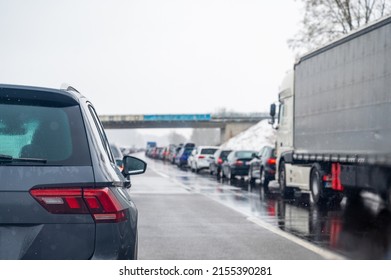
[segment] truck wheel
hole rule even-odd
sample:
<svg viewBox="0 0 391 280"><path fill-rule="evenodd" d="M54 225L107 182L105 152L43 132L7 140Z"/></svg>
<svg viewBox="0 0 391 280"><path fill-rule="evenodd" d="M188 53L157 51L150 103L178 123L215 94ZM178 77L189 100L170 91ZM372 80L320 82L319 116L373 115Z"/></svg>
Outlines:
<svg viewBox="0 0 391 280"><path fill-rule="evenodd" d="M285 163L283 162L281 162L279 169L279 183L281 195L284 197L286 197L288 196L288 192L286 184L286 180Z"/></svg>
<svg viewBox="0 0 391 280"><path fill-rule="evenodd" d="M360 203L361 198L360 193L362 192L358 189L352 188L346 188L344 192L347 199L347 201L350 205L358 203Z"/></svg>
<svg viewBox="0 0 391 280"><path fill-rule="evenodd" d="M325 204L327 202L327 198L325 194L325 191L322 185L322 173L321 168L319 164L315 164L311 170L310 177L310 181L311 199L314 204L319 205Z"/></svg>
<svg viewBox="0 0 391 280"><path fill-rule="evenodd" d="M340 204L343 198L344 197L342 192L335 192L334 190L333 195L331 201L331 206L338 207Z"/></svg>

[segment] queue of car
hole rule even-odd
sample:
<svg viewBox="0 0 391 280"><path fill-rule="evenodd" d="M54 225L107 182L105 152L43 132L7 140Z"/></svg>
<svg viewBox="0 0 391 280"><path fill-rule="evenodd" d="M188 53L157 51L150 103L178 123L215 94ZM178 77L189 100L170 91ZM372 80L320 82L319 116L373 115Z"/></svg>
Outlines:
<svg viewBox="0 0 391 280"><path fill-rule="evenodd" d="M187 143L176 146L172 144L166 147L155 147L146 152L147 156L153 159L159 159L174 164L182 169L189 169L191 172L200 173L202 172L214 176L218 179L234 180L238 178L245 178L251 186L255 186L257 183L262 186L267 190L270 181L275 180L275 163L276 165L275 149L270 146L264 146L257 150L236 150L217 147L219 146L196 146L195 143Z"/></svg>

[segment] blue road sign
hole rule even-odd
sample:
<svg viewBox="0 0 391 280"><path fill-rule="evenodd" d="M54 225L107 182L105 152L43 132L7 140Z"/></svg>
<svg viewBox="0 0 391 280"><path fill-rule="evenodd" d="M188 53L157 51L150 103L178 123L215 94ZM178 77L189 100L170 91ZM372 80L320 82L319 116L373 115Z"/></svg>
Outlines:
<svg viewBox="0 0 391 280"><path fill-rule="evenodd" d="M211 119L211 114L180 114L176 115L172 114L167 114L169 115L144 115L144 121L210 121Z"/></svg>

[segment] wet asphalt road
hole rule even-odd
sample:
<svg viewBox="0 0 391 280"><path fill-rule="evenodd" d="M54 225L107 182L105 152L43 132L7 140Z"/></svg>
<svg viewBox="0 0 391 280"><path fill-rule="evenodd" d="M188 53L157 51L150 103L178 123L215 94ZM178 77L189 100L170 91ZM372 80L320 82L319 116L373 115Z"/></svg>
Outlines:
<svg viewBox="0 0 391 280"><path fill-rule="evenodd" d="M260 187L250 188L246 180L220 181L210 175L207 171L196 174L186 170L181 170L171 164L145 158L139 154L137 156L146 160L149 166L146 174L132 177L131 195L139 210L139 259L175 260L252 259L338 259L342 258L353 259L391 259L391 218L382 205L374 196L365 194L363 198L353 203L345 200L339 206L320 209L310 205L308 195L297 192L292 199L281 199L277 185L271 185L270 192L266 194Z"/></svg>

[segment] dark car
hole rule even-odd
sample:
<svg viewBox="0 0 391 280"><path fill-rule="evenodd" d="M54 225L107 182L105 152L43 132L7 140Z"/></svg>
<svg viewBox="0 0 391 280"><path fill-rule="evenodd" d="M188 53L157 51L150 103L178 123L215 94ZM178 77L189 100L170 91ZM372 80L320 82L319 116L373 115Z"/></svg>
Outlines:
<svg viewBox="0 0 391 280"><path fill-rule="evenodd" d="M61 90L22 86L0 85L0 249L0 259L137 259L137 210L127 190L130 186L129 175L143 173L146 168L145 162L130 156L123 157L124 169L122 173L117 167L103 128L92 104L83 96L71 87Z"/></svg>
<svg viewBox="0 0 391 280"><path fill-rule="evenodd" d="M156 159L163 160L164 160L165 153L166 149L165 147L159 147L157 150L157 154Z"/></svg>
<svg viewBox="0 0 391 280"><path fill-rule="evenodd" d="M193 150L194 150L194 147L187 147L183 146L176 156L175 160L175 164L180 168L187 168L188 166L188 158Z"/></svg>
<svg viewBox="0 0 391 280"><path fill-rule="evenodd" d="M275 180L276 165L275 149L270 146L264 146L255 156L250 162L249 172L248 175L248 180L251 185L255 185L256 180L259 179L261 186L267 188L270 181Z"/></svg>
<svg viewBox="0 0 391 280"><path fill-rule="evenodd" d="M209 168L210 174L213 175L217 176L218 179L220 176L222 163L224 162L229 154L232 150L226 149L218 149L214 154L211 161L210 160Z"/></svg>
<svg viewBox="0 0 391 280"><path fill-rule="evenodd" d="M195 143L189 142L188 142L184 144L183 147L188 148L195 148L196 147Z"/></svg>
<svg viewBox="0 0 391 280"><path fill-rule="evenodd" d="M226 160L223 162L222 166L221 177L223 178L227 178L231 180L235 178L235 176L246 176L248 175L249 167L249 162L252 160L253 156L256 152L257 151L247 150L239 150L237 151L233 151L228 155Z"/></svg>

